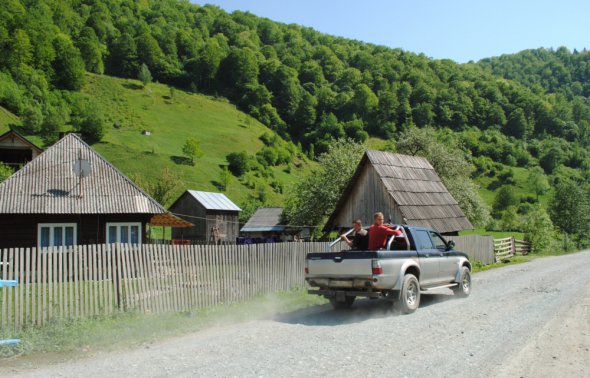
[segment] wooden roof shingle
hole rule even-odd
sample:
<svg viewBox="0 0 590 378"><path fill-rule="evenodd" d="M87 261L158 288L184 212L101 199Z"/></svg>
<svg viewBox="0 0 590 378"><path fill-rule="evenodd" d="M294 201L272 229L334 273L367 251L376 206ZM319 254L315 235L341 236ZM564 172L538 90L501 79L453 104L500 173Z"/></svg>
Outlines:
<svg viewBox="0 0 590 378"><path fill-rule="evenodd" d="M123 174L74 134L68 134L0 184L0 213L5 214L128 214L132 213L155 214L165 214L167 210L142 190ZM81 159L89 161L90 171L88 177L80 178L74 171L74 164Z"/></svg>
<svg viewBox="0 0 590 378"><path fill-rule="evenodd" d="M344 191L333 213L326 224L326 229L332 227L339 210L346 201L362 171L367 164L372 164L387 192L398 206L407 224L424 226L433 228L443 233L454 232L467 229L472 229L473 227L459 206L457 202L449 192L432 166L426 158L380 151L368 150L363 157L350 182Z"/></svg>

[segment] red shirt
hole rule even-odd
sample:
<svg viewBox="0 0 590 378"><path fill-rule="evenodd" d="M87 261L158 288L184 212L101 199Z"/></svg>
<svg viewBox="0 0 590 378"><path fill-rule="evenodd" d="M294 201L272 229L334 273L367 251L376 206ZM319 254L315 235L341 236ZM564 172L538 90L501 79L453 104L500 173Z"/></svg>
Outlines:
<svg viewBox="0 0 590 378"><path fill-rule="evenodd" d="M401 231L392 229L384 225L378 226L372 224L369 230L369 237L368 250L377 250L386 246L387 237L393 235L401 235Z"/></svg>

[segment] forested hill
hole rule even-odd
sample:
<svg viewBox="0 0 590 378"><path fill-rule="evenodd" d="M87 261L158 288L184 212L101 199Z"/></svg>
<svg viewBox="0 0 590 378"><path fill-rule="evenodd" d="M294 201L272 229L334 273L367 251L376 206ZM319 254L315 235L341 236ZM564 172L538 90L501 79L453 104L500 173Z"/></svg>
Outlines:
<svg viewBox="0 0 590 378"><path fill-rule="evenodd" d="M574 50L573 52L564 47L560 47L556 50L544 48L528 50L515 54L483 59L477 63L490 72L508 79L516 81L541 92L562 94L571 100L577 96L590 97L590 53L585 49L581 52Z"/></svg>
<svg viewBox="0 0 590 378"><path fill-rule="evenodd" d="M87 96L79 93L85 81L85 72L158 81L186 90L223 96L285 138L297 143L312 156L324 151L329 141L346 136L362 142L372 135L388 139L414 126L454 131L451 138L471 156L480 174L495 174L489 168L494 164L529 167L540 164L548 175L557 173L580 178L587 174L590 162L586 147L590 139L590 106L583 95L587 94L587 54L571 54L563 49L547 53L550 58L539 74L529 73L528 65L542 66L545 59L541 51L483 61L478 64L459 65L450 60L433 60L423 55L322 34L310 28L283 24L238 11L229 14L214 6L201 6L174 0L153 1L115 0L4 0L0 12L0 104L21 117L25 130L51 138L57 130L70 127L80 130L90 143L100 140L105 132L100 113L108 110L96 108ZM545 74L546 67L554 67L564 75ZM525 54L537 54L541 58L528 62Z"/></svg>

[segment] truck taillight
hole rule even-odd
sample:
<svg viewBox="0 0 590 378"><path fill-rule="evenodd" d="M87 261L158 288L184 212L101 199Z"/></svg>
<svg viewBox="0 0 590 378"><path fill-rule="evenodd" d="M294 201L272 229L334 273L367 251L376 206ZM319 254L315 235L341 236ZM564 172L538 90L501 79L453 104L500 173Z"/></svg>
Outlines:
<svg viewBox="0 0 590 378"><path fill-rule="evenodd" d="M372 274L376 275L383 274L383 269L380 264L378 260L372 260Z"/></svg>
<svg viewBox="0 0 590 378"><path fill-rule="evenodd" d="M306 258L305 263L305 274L308 274L309 272L308 264L308 260Z"/></svg>

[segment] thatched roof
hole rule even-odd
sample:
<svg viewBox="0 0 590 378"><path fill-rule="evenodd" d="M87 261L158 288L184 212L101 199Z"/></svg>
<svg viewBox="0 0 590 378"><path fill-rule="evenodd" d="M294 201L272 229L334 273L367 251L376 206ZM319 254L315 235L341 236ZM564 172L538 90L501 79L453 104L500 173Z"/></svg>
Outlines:
<svg viewBox="0 0 590 378"><path fill-rule="evenodd" d="M68 134L3 182L0 185L0 213L5 214L159 214L166 214L167 210L142 190L77 136L73 134ZM88 161L88 176L81 178L74 170L75 164L79 164L80 160Z"/></svg>
<svg viewBox="0 0 590 378"><path fill-rule="evenodd" d="M326 224L327 229L332 227L339 210L346 201L350 193L355 186L364 168L368 164L373 166L385 190L392 198L402 214L405 224L425 226L435 229L442 233L453 232L473 228L456 201L446 188L430 163L425 158L372 150L368 150L363 157L347 187L344 191L333 213Z"/></svg>

